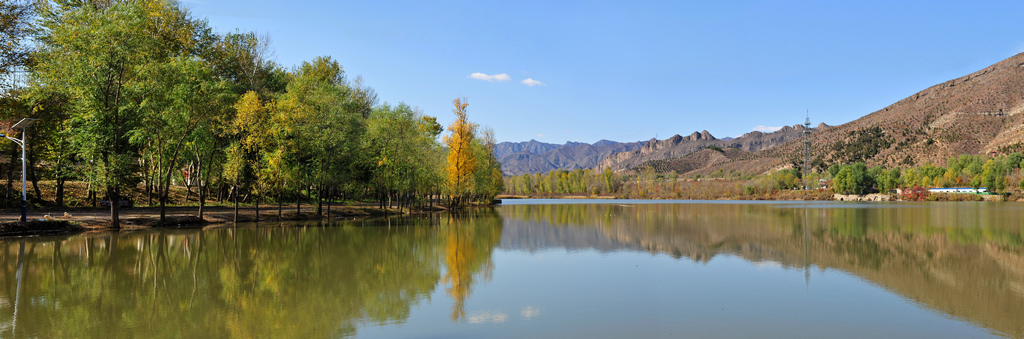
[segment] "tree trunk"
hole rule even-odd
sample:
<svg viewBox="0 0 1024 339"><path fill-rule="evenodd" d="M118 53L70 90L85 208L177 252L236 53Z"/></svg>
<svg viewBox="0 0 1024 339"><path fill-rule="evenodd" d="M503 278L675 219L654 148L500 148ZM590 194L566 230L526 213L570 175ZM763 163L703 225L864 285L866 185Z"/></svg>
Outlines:
<svg viewBox="0 0 1024 339"><path fill-rule="evenodd" d="M173 169L181 147L187 135L187 134L178 139L173 149L171 156L168 161L166 176L164 179L163 190L160 201L160 219L159 224L163 225L165 221L166 209L166 202L168 197L171 178ZM161 164L163 162L161 156Z"/></svg>
<svg viewBox="0 0 1024 339"><path fill-rule="evenodd" d="M208 181L204 180L202 167L204 163L202 157L199 153L198 147L197 145L195 153L197 160L197 178L199 178L198 187L197 185L198 190L197 194L198 194L199 205L198 214L200 221L204 220L204 209L205 199L204 184Z"/></svg>
<svg viewBox="0 0 1024 339"><path fill-rule="evenodd" d="M120 229L119 211L120 207L119 205L120 197L120 191L116 184L114 185L108 185L107 192L109 198L111 202L110 205L111 227L114 229Z"/></svg>
<svg viewBox="0 0 1024 339"><path fill-rule="evenodd" d="M191 193L191 185L188 184L188 180L186 180L186 195L184 199L183 205L187 205L190 200Z"/></svg>
<svg viewBox="0 0 1024 339"><path fill-rule="evenodd" d="M213 152L210 153L211 160L204 162L202 157L199 153L199 148L197 145L196 150L196 159L198 159L199 164L197 176L199 179L199 216L200 220L207 220L203 218L203 213L206 206L206 197L207 191L210 186L210 176L209 172L205 173L207 177L205 179L203 176L203 163L209 164L213 157Z"/></svg>
<svg viewBox="0 0 1024 339"><path fill-rule="evenodd" d="M144 185L144 192L147 197L147 205L150 198L149 198L151 190L151 177L150 179L151 172L149 169L149 162L145 160L145 157L142 157L142 177Z"/></svg>
<svg viewBox="0 0 1024 339"><path fill-rule="evenodd" d="M156 174L156 178L155 182L156 186L156 192L158 200L163 195L162 192L163 173L162 168L163 163L162 156L158 156L158 160L153 164L157 167L154 171ZM152 199L150 197L149 206L152 206ZM161 152L162 148L158 148L158 152Z"/></svg>
<svg viewBox="0 0 1024 339"><path fill-rule="evenodd" d="M283 218L283 195L279 192L277 196L278 198L278 219L280 222Z"/></svg>
<svg viewBox="0 0 1024 339"><path fill-rule="evenodd" d="M258 223L259 222L260 212L260 206L259 208L261 196L257 194L255 198L255 216L256 220L254 220Z"/></svg>
<svg viewBox="0 0 1024 339"><path fill-rule="evenodd" d="M322 183L318 185L317 192L317 202L316 213L318 217L322 217L322 206L324 187Z"/></svg>
<svg viewBox="0 0 1024 339"><path fill-rule="evenodd" d="M64 187L65 179L62 177L58 177L56 181L56 190L55 195L56 195L55 199L58 206L62 208L65 207L64 202Z"/></svg>
<svg viewBox="0 0 1024 339"><path fill-rule="evenodd" d="M236 185L233 189L234 195L234 215L233 222L237 224L238 220L238 210L239 206L238 201L238 190Z"/></svg>
<svg viewBox="0 0 1024 339"><path fill-rule="evenodd" d="M40 189L38 183L38 178L36 174L35 165L35 161L33 157L29 157L28 173L30 176L33 188L35 195L35 200L41 203L43 200Z"/></svg>
<svg viewBox="0 0 1024 339"><path fill-rule="evenodd" d="M327 201L327 207L326 212L327 216L327 220L330 221L331 211L331 203L332 197L333 196L329 195ZM333 189L329 189L328 192L333 193Z"/></svg>
<svg viewBox="0 0 1024 339"><path fill-rule="evenodd" d="M7 206L11 200L11 199L16 197L16 194L14 194L13 181L13 172L15 167L15 159L19 159L17 152L17 146L11 142L11 154L9 159L11 159L10 165L8 166L7 177L7 191L8 195L4 201L4 205ZM20 199L15 199L19 201L19 207L20 205Z"/></svg>

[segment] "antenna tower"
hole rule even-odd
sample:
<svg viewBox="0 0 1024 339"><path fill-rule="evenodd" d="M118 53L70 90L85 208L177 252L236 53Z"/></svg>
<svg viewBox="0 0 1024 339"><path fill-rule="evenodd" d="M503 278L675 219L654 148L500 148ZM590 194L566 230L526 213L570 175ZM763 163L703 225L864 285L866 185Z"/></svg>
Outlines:
<svg viewBox="0 0 1024 339"><path fill-rule="evenodd" d="M811 132L810 128L811 122L809 118L809 108L807 111L807 116L804 124L805 128L803 133L804 135L804 155L803 172L803 176L805 184L805 189L809 189L811 184L807 181L811 171L810 163L811 149L811 142L809 136Z"/></svg>

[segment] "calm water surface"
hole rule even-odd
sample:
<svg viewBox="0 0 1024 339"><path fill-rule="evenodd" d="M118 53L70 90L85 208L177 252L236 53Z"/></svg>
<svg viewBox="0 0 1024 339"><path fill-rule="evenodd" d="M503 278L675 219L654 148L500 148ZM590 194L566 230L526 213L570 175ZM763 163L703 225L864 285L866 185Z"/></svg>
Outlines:
<svg viewBox="0 0 1024 339"><path fill-rule="evenodd" d="M0 338L124 337L369 338L774 337L784 338L863 337L935 338L1024 337L1024 203L793 203L622 201L506 201L506 205L465 214L323 224L267 224L188 230L162 230L40 238L0 239Z"/></svg>

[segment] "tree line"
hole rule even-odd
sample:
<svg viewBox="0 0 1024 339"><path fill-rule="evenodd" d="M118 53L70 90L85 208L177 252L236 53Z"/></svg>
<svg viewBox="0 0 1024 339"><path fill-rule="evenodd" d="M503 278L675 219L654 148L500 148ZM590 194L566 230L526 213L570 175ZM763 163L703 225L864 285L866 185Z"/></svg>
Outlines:
<svg viewBox="0 0 1024 339"><path fill-rule="evenodd" d="M67 181L86 181L90 200L109 199L112 226L119 227L119 203L128 191L143 186L150 203L159 204L163 221L171 185L179 182L198 193L200 219L209 196L232 199L237 210L239 202L277 202L279 214L285 202L294 202L299 213L302 201L314 202L317 215L322 213L322 204L342 199L374 199L383 207L397 204L399 208L438 203L441 196L452 208L489 198L503 190L499 167L493 156L493 134L466 119L466 99L454 100L456 119L440 143L444 129L434 118L407 104L379 103L376 93L358 77L350 78L338 61L323 55L289 70L273 61L269 36L248 32L217 33L202 19L170 0L54 0L13 2L0 7L2 18L12 17L20 29L0 28L0 44L17 47L18 53L3 53L3 83L3 119L13 121L27 116L42 121L28 130L32 169L29 174L39 197L38 180L54 180L57 205L63 206Z"/></svg>
<svg viewBox="0 0 1024 339"><path fill-rule="evenodd" d="M951 157L947 160L945 168L929 163L903 170L899 167L887 168L880 166L869 168L864 163L857 163L846 165L831 165L827 171L831 175L833 188L837 193L852 194L865 194L873 192L889 192L898 188L969 187L977 189L984 187L990 192L1003 192L1007 189L1016 186L1024 191L1024 180L1021 180L1021 169L1024 165L1024 155L1017 152L990 158L979 155L963 155Z"/></svg>
<svg viewBox="0 0 1024 339"><path fill-rule="evenodd" d="M686 177L675 172L659 173L651 165L619 173L589 169L553 170L548 172L505 177L506 194L532 196L582 195L604 195L625 198L653 198L714 199L726 197L742 199L760 199L781 191L799 190L804 188L846 194L890 193L900 189L923 189L939 187L962 187L985 188L990 192L1006 193L1015 187L1024 191L1024 155L1015 152L1000 156L964 155L949 157L944 167L928 163L904 169L899 167L888 168L881 166L869 167L862 162L821 166L822 170L805 176L799 168L781 169L758 175L743 174L719 169L706 176L695 174Z"/></svg>

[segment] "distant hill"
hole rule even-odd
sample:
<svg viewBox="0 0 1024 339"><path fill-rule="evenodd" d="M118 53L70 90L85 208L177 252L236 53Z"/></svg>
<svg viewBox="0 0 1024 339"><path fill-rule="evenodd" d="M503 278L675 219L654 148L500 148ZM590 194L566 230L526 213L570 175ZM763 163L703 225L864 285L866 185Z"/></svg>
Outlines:
<svg viewBox="0 0 1024 339"><path fill-rule="evenodd" d="M929 162L942 165L948 157L963 154L1006 154L1024 149L1024 52L971 74L930 87L882 109L845 124L834 126L820 124L811 130L812 152L816 164L850 163L861 161L869 165L911 166ZM714 138L708 131L695 132L685 137L679 135L663 140L652 139L633 149L626 147L603 157L594 167L621 171L648 165L666 171L705 173L720 169L754 174L802 163L803 145L801 139L804 129L803 125L793 125L771 133L751 132L731 140ZM563 150L562 156L549 158L550 154L538 158L539 153L517 153L520 160L534 165L517 168L540 169L545 162L568 169L565 164L586 168L586 162L568 162L576 152L565 152L572 146L568 144L557 147ZM717 154L711 146L724 149ZM506 170L506 173L526 173Z"/></svg>
<svg viewBox="0 0 1024 339"><path fill-rule="evenodd" d="M522 142L503 142L495 144L494 154L497 159L500 159L512 154L524 151L533 154L542 154L559 147L561 145L540 142L532 139L530 141Z"/></svg>
<svg viewBox="0 0 1024 339"><path fill-rule="evenodd" d="M848 123L825 129L812 135L813 154L827 164L863 161L869 165L906 166L930 162L942 165L948 157L963 154L1003 154L1024 149L1024 79L1024 52L968 75L930 87L880 110ZM803 146L801 142L795 141L758 155L765 158L775 158L781 163L789 163L801 157Z"/></svg>
<svg viewBox="0 0 1024 339"><path fill-rule="evenodd" d="M624 143L606 140L598 141L592 145L587 143L571 142L561 145L543 143L533 140L526 142L503 142L495 145L495 156L502 165L502 170L505 175L519 175L527 173L547 172L556 169L572 170L579 168L593 168L604 158L616 152L625 152L640 148L643 144L639 142Z"/></svg>
<svg viewBox="0 0 1024 339"><path fill-rule="evenodd" d="M680 158L711 146L722 148L734 148L748 152L756 152L780 145L795 139L801 138L805 127L801 125L786 126L779 130L771 133L765 133L757 131L750 132L733 139L716 139L707 131L695 132L686 137L676 135L664 140L651 139L640 149L633 151L616 153L606 158L597 166L598 171L608 167L613 171L622 171L634 168L652 161ZM821 123L816 129L821 129L829 126Z"/></svg>

